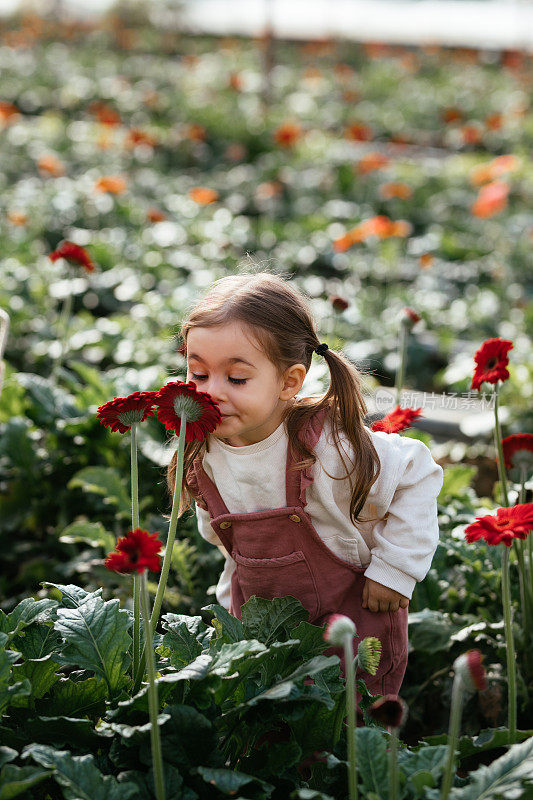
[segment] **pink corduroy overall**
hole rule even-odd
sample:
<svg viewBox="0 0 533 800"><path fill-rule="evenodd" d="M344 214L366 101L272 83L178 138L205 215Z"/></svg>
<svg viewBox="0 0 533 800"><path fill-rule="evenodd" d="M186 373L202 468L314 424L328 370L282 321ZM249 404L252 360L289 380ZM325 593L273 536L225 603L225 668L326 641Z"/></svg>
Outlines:
<svg viewBox="0 0 533 800"><path fill-rule="evenodd" d="M368 636L378 637L382 645L382 654L377 674L358 673L372 694L398 694L406 668L408 648L407 625L408 609L400 609L396 612L373 612L362 607L362 593L365 580L364 569L343 560L330 550L319 536L306 512L306 489L313 482L312 466L305 469L289 470L293 463L291 448L287 446L286 479L286 506L249 513L230 513L213 482L207 475L198 456L188 472L189 487L198 504L209 511L211 525L237 566L232 576L230 613L240 619L242 605L253 595L270 600L278 597L293 596L309 611L311 624L322 626L333 613L346 615L354 621L358 636L354 643L354 656L358 642ZM327 409L323 408L311 417L298 437L313 449L319 439ZM343 648L333 647L324 651L326 655L337 654L341 660L341 671L345 677Z"/></svg>

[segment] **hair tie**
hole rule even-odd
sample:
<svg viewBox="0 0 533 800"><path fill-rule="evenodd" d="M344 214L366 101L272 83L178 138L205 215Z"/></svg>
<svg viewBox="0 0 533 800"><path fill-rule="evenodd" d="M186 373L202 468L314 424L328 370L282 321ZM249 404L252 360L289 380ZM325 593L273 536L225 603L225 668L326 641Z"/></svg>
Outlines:
<svg viewBox="0 0 533 800"><path fill-rule="evenodd" d="M315 348L314 352L315 352L319 355L324 355L327 350L329 349L327 343L321 343Z"/></svg>

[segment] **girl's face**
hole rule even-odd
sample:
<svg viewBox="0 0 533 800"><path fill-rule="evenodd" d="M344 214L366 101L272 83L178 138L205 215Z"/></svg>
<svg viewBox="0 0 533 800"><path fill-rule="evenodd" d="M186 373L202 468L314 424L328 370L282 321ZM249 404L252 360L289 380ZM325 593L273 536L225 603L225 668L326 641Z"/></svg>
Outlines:
<svg viewBox="0 0 533 800"><path fill-rule="evenodd" d="M281 423L288 408L302 385L306 372L304 364L293 365L281 377L274 365L255 341L250 331L246 330L241 323L230 323L213 327L195 327L190 330L187 337L187 381L193 381L199 390L207 392L218 404L223 419L212 435L232 446L245 446L261 441L271 434Z"/></svg>

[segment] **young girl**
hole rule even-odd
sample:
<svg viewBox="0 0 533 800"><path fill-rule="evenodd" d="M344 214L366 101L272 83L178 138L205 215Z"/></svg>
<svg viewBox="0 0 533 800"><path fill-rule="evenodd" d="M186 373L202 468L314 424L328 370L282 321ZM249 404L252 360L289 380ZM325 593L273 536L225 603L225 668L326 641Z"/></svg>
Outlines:
<svg viewBox="0 0 533 800"><path fill-rule="evenodd" d="M408 602L416 582L426 577L438 540L436 499L442 485L442 468L435 463L427 447L417 440L371 430L362 423L367 409L361 392L360 373L344 356L320 342L305 297L289 283L272 273L235 274L218 280L187 316L180 329L187 358L187 378L217 401L223 419L206 441L186 444L180 514L187 509L194 498L200 534L224 553L226 563L216 590L217 601L239 619L242 605L253 595L268 599L290 595L297 598L309 612L309 622L322 627L332 613L345 614L355 622L359 639L376 635L383 645L377 676L363 676L373 694L398 694L404 674L408 652L407 629ZM298 397L314 353L326 360L330 371L330 387L324 396ZM168 483L172 492L177 461L175 454L168 471ZM344 650L331 648L325 652L338 654L344 675Z"/></svg>

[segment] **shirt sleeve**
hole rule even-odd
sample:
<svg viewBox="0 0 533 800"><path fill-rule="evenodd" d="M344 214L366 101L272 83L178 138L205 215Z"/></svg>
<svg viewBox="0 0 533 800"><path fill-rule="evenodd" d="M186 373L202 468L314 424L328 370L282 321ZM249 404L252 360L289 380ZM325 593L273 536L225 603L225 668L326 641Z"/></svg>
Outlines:
<svg viewBox="0 0 533 800"><path fill-rule="evenodd" d="M219 604L229 611L231 598L231 578L235 567L235 563L223 545L220 539L211 526L209 513L195 503L198 530L201 536L210 543L217 546L225 559L224 567L216 587L216 599Z"/></svg>
<svg viewBox="0 0 533 800"><path fill-rule="evenodd" d="M419 440L392 434L372 432L373 441L380 456L381 463L390 463L391 467L382 481L382 494L374 499L381 515L386 515L386 519L378 521L372 532L371 561L365 572L366 577L391 588L410 598L416 583L424 578L428 571L438 543L439 533L437 511L437 498L443 485L443 469L434 460L428 447Z"/></svg>

